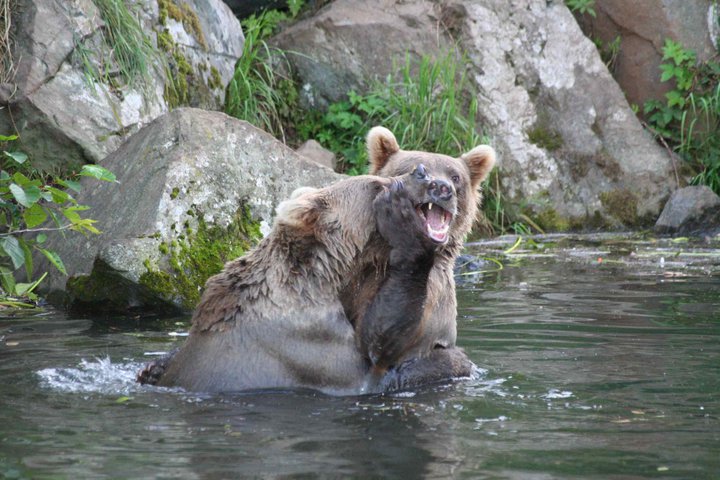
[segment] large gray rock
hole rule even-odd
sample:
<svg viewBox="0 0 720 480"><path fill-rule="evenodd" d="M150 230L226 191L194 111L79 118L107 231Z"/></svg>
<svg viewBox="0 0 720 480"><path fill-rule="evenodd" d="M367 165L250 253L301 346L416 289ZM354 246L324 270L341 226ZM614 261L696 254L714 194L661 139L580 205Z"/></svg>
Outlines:
<svg viewBox="0 0 720 480"><path fill-rule="evenodd" d="M241 55L244 41L239 23L222 0L193 0L178 2L167 0L164 4L176 7L171 13L159 10L157 2L126 2L137 17L147 36L154 45L160 43L159 54L148 58L150 75L147 81L126 85L117 73L117 64L102 62L112 58L109 48L102 40L102 33L108 29L92 0L63 1L57 0L18 0L13 12L13 58L17 69L12 82L0 87L0 118L0 134L18 133L23 150L31 155L34 166L54 171L72 169L83 163L98 162L114 150L132 133L178 104L191 104L208 108L221 108L224 101L224 88L233 75L235 62ZM90 64L113 79L112 83L88 81L82 59L83 55ZM174 80L167 79L168 71Z"/></svg>
<svg viewBox="0 0 720 480"><path fill-rule="evenodd" d="M615 227L632 226L656 219L665 200L675 187L672 160L642 127L600 57L593 43L584 36L572 15L563 2L547 2L540 0L523 0L511 3L500 0L476 1L462 3L466 11L462 43L473 62L481 113L501 155L502 183L509 199L517 203L526 202L540 218L566 218L570 225L587 225L587 221L597 219L602 225Z"/></svg>
<svg viewBox="0 0 720 480"><path fill-rule="evenodd" d="M658 233L669 234L690 234L694 233L720 231L720 197L707 186L690 186L675 191L668 201L656 223L655 229Z"/></svg>
<svg viewBox="0 0 720 480"><path fill-rule="evenodd" d="M436 36L440 33L432 2L422 1L372 0L360 2L349 0L337 0L321 10L314 16L299 22L274 37L272 43L284 50L302 82L301 97L309 108L325 108L330 103L344 99L350 90L362 91L374 79L382 79L398 70L398 65L403 65L406 52L418 59L422 54L437 55L446 41Z"/></svg>
<svg viewBox="0 0 720 480"><path fill-rule="evenodd" d="M326 149L318 142L312 139L305 142L299 147L298 147L295 152L309 160L310 160L334 170L336 166L336 155L332 152Z"/></svg>
<svg viewBox="0 0 720 480"><path fill-rule="evenodd" d="M191 309L207 276L216 272L227 258L216 259L217 255L237 255L249 246L248 237L269 232L276 205L299 186L324 186L342 177L329 169L304 159L263 131L221 113L188 108L175 110L144 127L104 161L103 165L115 173L119 183L84 181L82 194L76 200L91 207L87 216L97 220L97 227L104 233L86 237L72 232L50 238L48 247L56 251L65 263L69 276L65 277L43 264L52 274L44 284L52 301L63 302L70 307L89 307L114 311Z"/></svg>
<svg viewBox="0 0 720 480"><path fill-rule="evenodd" d="M628 101L642 107L646 101L654 99L665 101L664 95L672 86L671 82L660 82L660 64L664 62L662 50L667 37L696 52L699 60L708 60L717 54L719 24L714 0L633 0L595 0L596 17L585 15L579 18L582 28L590 38L597 39L607 46L619 37L621 42L614 64L613 75L625 93Z"/></svg>
<svg viewBox="0 0 720 480"><path fill-rule="evenodd" d="M564 2L484 0L432 2L428 0L367 0L360 5L350 0L336 0L316 16L294 25L274 39L279 46L301 53L290 58L300 78L309 103L321 106L341 98L350 88L361 88L374 78L383 78L403 60L407 48L412 55L436 55L453 46L456 39L471 61L470 74L475 83L484 131L499 152L501 184L507 202L523 208L550 230L589 226L623 228L653 221L676 184L671 159L642 128L592 42L585 37Z"/></svg>

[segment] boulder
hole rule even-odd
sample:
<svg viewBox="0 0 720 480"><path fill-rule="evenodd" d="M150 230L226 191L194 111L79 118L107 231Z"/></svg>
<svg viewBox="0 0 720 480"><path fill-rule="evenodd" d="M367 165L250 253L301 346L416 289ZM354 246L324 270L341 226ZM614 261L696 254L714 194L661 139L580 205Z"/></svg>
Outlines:
<svg viewBox="0 0 720 480"><path fill-rule="evenodd" d="M336 157L334 153L326 149L318 142L312 139L303 143L296 151L300 155L310 160L334 170L336 165Z"/></svg>
<svg viewBox="0 0 720 480"><path fill-rule="evenodd" d="M478 101L487 132L493 137L502 158L502 185L509 200L517 204L524 203L548 230L592 226L618 228L633 227L654 221L664 202L676 186L671 158L642 127L603 62L594 44L584 36L571 13L563 3L528 0L510 3L499 0L455 3L458 9L465 8L462 44L470 57L478 90Z"/></svg>
<svg viewBox="0 0 720 480"><path fill-rule="evenodd" d="M655 225L655 231L662 234L681 235L716 232L720 234L720 197L707 186L689 186L675 191L666 204Z"/></svg>
<svg viewBox="0 0 720 480"><path fill-rule="evenodd" d="M269 232L276 205L299 186L322 187L342 177L329 169L304 159L265 132L222 113L189 108L181 108L159 118L143 128L103 161L104 166L114 172L119 183L84 181L82 192L77 198L80 204L91 206L87 216L96 220L101 235L82 236L73 232L48 238L48 248L56 251L65 263L69 276L62 276L39 257L36 261L51 274L43 285L51 302L73 308L127 312L137 309L144 312L191 311L207 277L217 272L226 261L239 256L261 236Z"/></svg>
<svg viewBox="0 0 720 480"><path fill-rule="evenodd" d="M350 90L362 91L374 79L382 79L396 71L398 62L403 63L406 53L418 58L423 54L438 55L442 46L447 44L446 39L438 37L441 33L434 11L433 3L426 1L371 0L360 2L349 0L338 0L329 4L314 15L295 24L272 39L271 43L284 50L302 82L301 99L307 108L326 108L328 104L344 99Z"/></svg>
<svg viewBox="0 0 720 480"><path fill-rule="evenodd" d="M484 132L499 152L501 185L506 201L522 209L548 230L588 227L632 227L654 221L676 184L671 157L642 128L592 42L585 37L564 2L483 0L434 2L427 0L367 0L360 5L350 0L336 0L315 15L290 27L273 39L278 46L298 53L289 57L301 81L307 104L322 107L343 97L351 89L364 88L371 81L397 71L396 64L404 61L406 51L415 58L421 55L436 56L457 44L469 58L469 73L474 82Z"/></svg>
<svg viewBox="0 0 720 480"><path fill-rule="evenodd" d="M669 82L660 82L660 65L663 61L662 47L669 38L696 52L699 60L708 60L717 54L719 23L714 0L665 0L661 2L654 0L638 0L630 2L623 0L595 0L596 17L586 14L577 18L587 36L607 46L619 37L621 41L613 67L613 75L626 95L629 102L642 107L647 100L665 100L664 95L672 86Z"/></svg>
<svg viewBox="0 0 720 480"><path fill-rule="evenodd" d="M161 0L149 2L125 2L148 42L146 49L147 75L126 81L106 40L114 28L91 0L64 1L56 0L18 0L12 14L14 73L11 82L0 89L0 134L19 133L22 150L31 155L35 167L52 171L71 170L84 163L97 163L113 151L132 133L175 106L184 104L220 109L224 102L224 88L233 75L235 62L241 55L244 41L238 20L221 0Z"/></svg>

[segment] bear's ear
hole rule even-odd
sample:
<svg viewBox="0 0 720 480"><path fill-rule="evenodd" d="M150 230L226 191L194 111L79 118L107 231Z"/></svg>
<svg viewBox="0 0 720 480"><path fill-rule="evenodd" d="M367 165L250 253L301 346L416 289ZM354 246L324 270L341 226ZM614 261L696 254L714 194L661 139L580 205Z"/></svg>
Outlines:
<svg viewBox="0 0 720 480"><path fill-rule="evenodd" d="M370 174L376 174L384 167L391 156L400 150L398 143L393 133L385 127L376 126L369 131L366 142L370 166Z"/></svg>
<svg viewBox="0 0 720 480"><path fill-rule="evenodd" d="M465 162L469 170L471 182L473 189L477 189L481 183L485 180L495 164L495 152L493 148L487 145L481 145L462 155L461 159Z"/></svg>
<svg viewBox="0 0 720 480"><path fill-rule="evenodd" d="M276 209L275 226L280 226L301 236L312 235L316 224L323 208L322 196L318 193L318 189L308 187L295 190L292 194L291 198L280 203Z"/></svg>

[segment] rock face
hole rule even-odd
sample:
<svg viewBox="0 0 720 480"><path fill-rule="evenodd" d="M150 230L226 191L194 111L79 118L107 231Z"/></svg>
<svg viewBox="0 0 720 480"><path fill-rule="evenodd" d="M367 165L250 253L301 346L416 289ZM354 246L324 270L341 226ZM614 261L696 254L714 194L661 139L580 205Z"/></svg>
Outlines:
<svg viewBox="0 0 720 480"><path fill-rule="evenodd" d="M669 234L693 234L701 232L720 232L720 197L707 186L690 186L675 191L665 206L655 225L655 229L658 233Z"/></svg>
<svg viewBox="0 0 720 480"><path fill-rule="evenodd" d="M276 38L277 45L303 54L289 57L303 83L308 102L320 107L340 98L352 88L361 88L373 77L382 78L393 70L394 62L403 62L406 48L413 55L434 55L451 47L454 38L471 60L470 73L475 82L484 131L500 154L500 176L506 200L525 209L547 229L554 230L590 225L600 227L629 227L654 220L676 184L671 159L641 127L615 81L611 77L592 42L585 37L564 2L484 0L431 2L427 1L367 0L361 6L349 0L338 0L321 10L318 15L292 26Z"/></svg>
<svg viewBox="0 0 720 480"><path fill-rule="evenodd" d="M395 71L393 60L403 63L406 52L418 58L421 54L437 55L445 41L433 13L432 3L424 1L371 0L360 2L349 0L337 0L321 10L314 16L297 23L274 38L271 42L289 53L288 57L302 80L301 97L309 108L325 108L330 103L344 99L350 90L362 91L373 78L384 78Z"/></svg>
<svg viewBox="0 0 720 480"><path fill-rule="evenodd" d="M19 133L23 151L30 154L35 166L55 171L76 167L83 163L98 162L120 145L126 137L176 105L186 104L219 109L224 103L224 88L233 75L235 62L241 55L244 41L239 23L227 6L219 0L128 2L130 15L137 19L149 45L146 54L148 78L126 83L105 39L114 30L111 24L91 0L64 1L56 0L18 0L12 16L14 43L13 56L17 68L12 83L3 85L0 91L0 132L4 134ZM102 81L89 80L88 69L94 69Z"/></svg>
<svg viewBox="0 0 720 480"><path fill-rule="evenodd" d="M596 219L600 226L634 226L657 216L663 203L675 186L671 159L642 128L601 59L593 43L584 36L564 3L527 0L510 3L499 0L466 2L463 44L473 62L481 112L502 154L502 182L510 201L527 203L548 229L564 228L564 222L584 224Z"/></svg>
<svg viewBox="0 0 720 480"><path fill-rule="evenodd" d="M325 166L334 170L336 166L336 157L334 153L322 147L320 143L314 140L307 140L295 151L300 155L321 165Z"/></svg>
<svg viewBox="0 0 720 480"><path fill-rule="evenodd" d="M642 107L647 100L655 99L665 101L664 95L671 87L669 82L661 83L659 66L662 62L662 49L666 38L671 38L696 52L699 60L706 60L716 55L717 36L720 29L713 0L662 0L638 0L630 2L623 0L596 0L595 5L596 16L584 15L579 20L588 37L598 39L606 45L620 37L621 43L614 66L614 76L630 102Z"/></svg>
<svg viewBox="0 0 720 480"><path fill-rule="evenodd" d="M116 174L119 184L85 182L78 202L92 207L87 216L96 220L102 235L85 237L74 233L66 234L67 238L50 237L48 247L56 251L65 263L69 276L64 277L48 268L52 275L43 286L49 289L51 301L73 307L89 307L114 311L192 309L207 276L216 272L225 261L240 255L249 245L248 239L269 232L275 206L299 186L325 186L342 177L330 170L302 158L266 133L222 113L182 108L159 118L138 132L102 163Z"/></svg>

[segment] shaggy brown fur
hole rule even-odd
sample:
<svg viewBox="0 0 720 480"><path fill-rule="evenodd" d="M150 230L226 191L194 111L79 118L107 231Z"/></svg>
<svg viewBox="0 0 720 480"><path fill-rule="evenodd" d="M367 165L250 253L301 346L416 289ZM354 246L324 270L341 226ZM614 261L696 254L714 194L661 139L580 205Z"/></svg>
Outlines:
<svg viewBox="0 0 720 480"><path fill-rule="evenodd" d="M455 345L455 302L452 264L476 211L477 187L492 166L492 151L479 147L459 159L421 152L401 152L391 132L375 127L368 138L374 170L384 175L349 178L325 189L302 189L280 206L272 233L247 255L228 263L221 273L209 279L193 319L189 340L172 356L149 365L138 377L142 383L182 387L192 391L220 392L254 389L308 387L334 394L373 392L414 386L469 374L473 365ZM447 244L439 244L425 235L424 214L430 202L442 211L453 212ZM436 181L446 184L439 199ZM401 169L402 178L386 178Z"/></svg>
<svg viewBox="0 0 720 480"><path fill-rule="evenodd" d="M487 145L478 146L458 158L427 152L401 150L394 135L385 127L375 127L368 133L367 142L371 174L389 177L410 173L419 163L425 166L432 180L444 181L451 184L457 199L457 211L450 226L449 238L446 244L439 247L436 252L434 265L429 275L425 308L412 345L404 353L403 360L429 355L435 348L454 348L456 340L456 299L453 272L454 263L462 248L464 240L476 218L481 197L480 184L487 178L495 163L495 151ZM372 274L374 270L370 267L351 280L349 287L341 296L347 311L355 313L349 317L353 323L364 317L370 299L374 298L385 280L384 276Z"/></svg>

